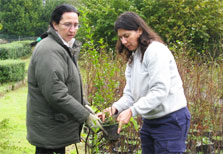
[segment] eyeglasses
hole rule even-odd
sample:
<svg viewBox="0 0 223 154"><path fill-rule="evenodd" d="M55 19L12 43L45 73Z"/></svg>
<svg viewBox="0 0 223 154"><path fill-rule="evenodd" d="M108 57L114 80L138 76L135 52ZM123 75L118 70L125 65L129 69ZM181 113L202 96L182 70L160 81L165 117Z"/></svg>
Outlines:
<svg viewBox="0 0 223 154"><path fill-rule="evenodd" d="M76 28L80 28L80 25L77 23L74 24L70 23L59 23L69 29L73 28L71 27L73 26L76 30Z"/></svg>

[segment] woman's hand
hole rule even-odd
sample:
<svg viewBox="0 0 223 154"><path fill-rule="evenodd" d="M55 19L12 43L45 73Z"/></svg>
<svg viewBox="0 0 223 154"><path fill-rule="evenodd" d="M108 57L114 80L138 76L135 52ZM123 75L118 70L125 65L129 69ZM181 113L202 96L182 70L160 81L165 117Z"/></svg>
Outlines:
<svg viewBox="0 0 223 154"><path fill-rule="evenodd" d="M127 124L130 120L130 119L132 116L132 112L130 108L128 109L127 109L120 113L117 119L117 120L119 123L118 132L117 133L119 134L122 128L123 123L124 124Z"/></svg>
<svg viewBox="0 0 223 154"><path fill-rule="evenodd" d="M109 107L103 110L102 112L98 113L97 112L97 116L102 120L103 123L105 121L106 113L109 113L109 116L111 116L115 114L117 110L116 108L112 106L113 107Z"/></svg>

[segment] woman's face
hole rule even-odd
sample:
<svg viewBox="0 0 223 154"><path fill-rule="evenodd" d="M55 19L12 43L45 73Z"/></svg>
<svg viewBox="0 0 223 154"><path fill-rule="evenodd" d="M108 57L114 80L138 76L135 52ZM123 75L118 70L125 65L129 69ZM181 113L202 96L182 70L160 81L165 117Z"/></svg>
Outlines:
<svg viewBox="0 0 223 154"><path fill-rule="evenodd" d="M127 50L133 51L137 49L138 45L138 40L142 33L142 29L140 28L137 30L132 30L118 29L118 36L122 44L127 48L129 49Z"/></svg>
<svg viewBox="0 0 223 154"><path fill-rule="evenodd" d="M59 23L60 24L55 24L57 23L53 22L53 25L55 29L66 42L68 42L73 38L74 38L77 32L79 24L78 17L77 13L71 12L67 12L63 14L61 19Z"/></svg>

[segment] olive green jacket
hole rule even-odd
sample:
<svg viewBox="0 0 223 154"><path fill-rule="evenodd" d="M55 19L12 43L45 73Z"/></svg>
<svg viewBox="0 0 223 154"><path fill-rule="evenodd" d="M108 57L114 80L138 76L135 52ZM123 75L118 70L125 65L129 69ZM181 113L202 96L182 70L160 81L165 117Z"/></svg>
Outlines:
<svg viewBox="0 0 223 154"><path fill-rule="evenodd" d="M59 148L75 143L80 142L80 134L83 124L90 114L84 106L88 102L83 99L81 80L80 73L77 64L77 58L81 47L74 43L74 48L69 48L64 45L62 41L54 30L51 27L48 31L48 36L39 42L35 48L31 59L28 71L28 87L27 110L26 124L27 126L27 140L32 144L39 147L48 148Z"/></svg>

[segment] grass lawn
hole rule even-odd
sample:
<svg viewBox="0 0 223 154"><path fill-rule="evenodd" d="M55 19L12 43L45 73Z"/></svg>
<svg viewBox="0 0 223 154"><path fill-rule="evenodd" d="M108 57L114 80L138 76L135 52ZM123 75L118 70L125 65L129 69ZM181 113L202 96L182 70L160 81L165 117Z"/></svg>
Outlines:
<svg viewBox="0 0 223 154"><path fill-rule="evenodd" d="M25 121L26 109L27 85L22 87L14 91L12 91L6 94L2 97L0 97L0 139L1 137L0 144L0 153L3 154L29 154L34 153L34 146L30 145L26 139L26 125Z"/></svg>

